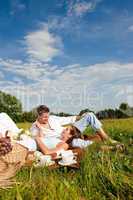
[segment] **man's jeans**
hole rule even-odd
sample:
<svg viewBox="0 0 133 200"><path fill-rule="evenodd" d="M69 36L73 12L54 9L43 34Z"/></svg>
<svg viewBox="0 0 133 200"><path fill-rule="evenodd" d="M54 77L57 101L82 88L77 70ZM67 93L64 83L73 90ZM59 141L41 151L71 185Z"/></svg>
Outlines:
<svg viewBox="0 0 133 200"><path fill-rule="evenodd" d="M84 118L82 118L78 121L76 121L73 125L81 131L81 133L85 130L88 125L90 125L94 130L98 130L100 129L102 125L101 123L94 114L95 113L89 112L87 113L82 117Z"/></svg>

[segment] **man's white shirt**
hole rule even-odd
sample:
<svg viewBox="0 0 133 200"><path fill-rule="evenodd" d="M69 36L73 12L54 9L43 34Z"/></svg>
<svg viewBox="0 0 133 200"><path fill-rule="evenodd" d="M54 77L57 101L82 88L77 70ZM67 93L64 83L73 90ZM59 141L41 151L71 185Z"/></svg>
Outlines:
<svg viewBox="0 0 133 200"><path fill-rule="evenodd" d="M65 117L61 117L52 115L50 115L48 120L49 126L50 124L50 129L42 127L41 128L41 132L44 133L45 138L46 137L60 137L62 132L64 128L63 125L70 124L74 123L76 120L76 116ZM40 130L37 126L35 121L32 125L32 127L30 129L31 132L33 137L36 137Z"/></svg>
<svg viewBox="0 0 133 200"><path fill-rule="evenodd" d="M48 120L49 126L50 124L51 129L46 128L42 128L41 131L42 132L44 132L44 141L47 146L53 148L56 144L57 138L59 139L64 128L63 125L70 124L74 124L74 123L76 120L76 116L65 117L61 117L52 115L50 115ZM73 147L77 147L84 148L93 143L92 141L85 141L82 139L74 139L72 143ZM40 129L36 126L36 122L34 123L33 123L31 128L30 130L32 134L33 137L36 137L39 132ZM54 140L55 137L55 142Z"/></svg>
<svg viewBox="0 0 133 200"><path fill-rule="evenodd" d="M60 140L61 134L64 128L63 125L67 124L74 123L76 119L76 116L66 117L60 117L52 115L50 116L49 117L48 121L50 128L40 127L42 126L38 127L37 124L37 122L34 122L30 130L32 134L32 137L36 137L39 133L40 131L41 133L41 137L42 141L47 147L51 149L56 147L56 145L60 143L61 142L62 142L61 138Z"/></svg>

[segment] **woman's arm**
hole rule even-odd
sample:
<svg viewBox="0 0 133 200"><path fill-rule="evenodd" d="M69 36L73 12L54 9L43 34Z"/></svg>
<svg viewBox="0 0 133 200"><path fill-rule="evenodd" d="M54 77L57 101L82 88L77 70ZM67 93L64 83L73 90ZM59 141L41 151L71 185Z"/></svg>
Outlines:
<svg viewBox="0 0 133 200"><path fill-rule="evenodd" d="M50 149L46 147L46 144L45 146L41 139L41 137L37 136L35 139L37 143L38 146L43 154L49 155L55 153L60 150L62 149L67 150L69 146L68 145L67 143L62 143L58 144L56 148Z"/></svg>

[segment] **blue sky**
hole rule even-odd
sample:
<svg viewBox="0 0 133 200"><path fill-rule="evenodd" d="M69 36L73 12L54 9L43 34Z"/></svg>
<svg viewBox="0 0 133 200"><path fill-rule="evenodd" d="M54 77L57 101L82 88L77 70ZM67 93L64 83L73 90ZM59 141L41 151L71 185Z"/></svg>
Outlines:
<svg viewBox="0 0 133 200"><path fill-rule="evenodd" d="M60 112L61 111L75 113L87 107L95 110L99 110L108 107L117 107L123 100L133 106L133 58L132 54L133 50L133 0L48 0L0 0L0 89L16 96L22 101L24 110L29 110L41 103L47 104L54 111Z"/></svg>

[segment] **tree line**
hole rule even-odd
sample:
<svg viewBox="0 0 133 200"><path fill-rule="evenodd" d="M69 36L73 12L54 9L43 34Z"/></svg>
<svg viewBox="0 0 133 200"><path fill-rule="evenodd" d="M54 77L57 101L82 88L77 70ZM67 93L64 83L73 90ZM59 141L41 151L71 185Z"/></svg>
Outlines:
<svg viewBox="0 0 133 200"><path fill-rule="evenodd" d="M5 112L16 122L23 122L28 121L26 122L31 122L35 121L36 117L37 117L36 108L31 110L32 111L23 111L21 101L16 98L16 97L9 94L3 93L5 92L0 91L0 114L1 112ZM124 118L133 117L133 107L129 106L128 104L123 102L123 103L120 104L119 108L115 109L111 109L111 108L100 111L95 113L99 119L107 119ZM70 116L73 114L61 112L59 113L50 113L59 116ZM85 109L80 111L79 115L81 115L87 112L94 112L88 108Z"/></svg>

